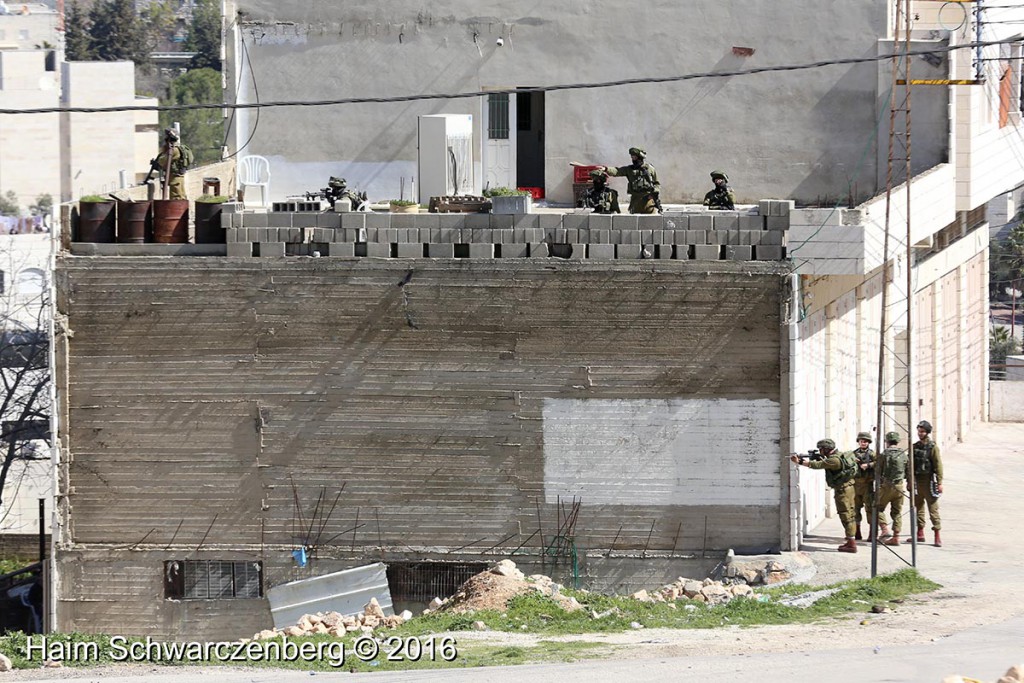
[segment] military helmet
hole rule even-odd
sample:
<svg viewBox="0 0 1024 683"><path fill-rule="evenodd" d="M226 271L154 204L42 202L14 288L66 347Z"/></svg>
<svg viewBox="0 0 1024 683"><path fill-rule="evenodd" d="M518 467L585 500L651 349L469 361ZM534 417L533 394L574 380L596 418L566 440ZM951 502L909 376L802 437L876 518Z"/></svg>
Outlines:
<svg viewBox="0 0 1024 683"><path fill-rule="evenodd" d="M172 141L178 141L179 137L178 133L172 128L167 128L165 131L166 138Z"/></svg>
<svg viewBox="0 0 1024 683"><path fill-rule="evenodd" d="M901 437L899 433L894 431L890 431L885 434L885 439L887 443L895 444L899 443Z"/></svg>
<svg viewBox="0 0 1024 683"><path fill-rule="evenodd" d="M932 425L927 421L922 421L918 423L917 428L925 430L926 433L930 434L933 430Z"/></svg>
<svg viewBox="0 0 1024 683"><path fill-rule="evenodd" d="M870 442L874 441L873 440L872 436L869 432L863 431L857 434L856 440L861 441L859 440L864 440Z"/></svg>
<svg viewBox="0 0 1024 683"><path fill-rule="evenodd" d="M641 158L646 158L646 153L644 149L637 147L630 147L628 153L632 156L637 156Z"/></svg>
<svg viewBox="0 0 1024 683"><path fill-rule="evenodd" d="M345 179L339 177L331 176L329 180L329 186L334 187L343 187L347 184Z"/></svg>
<svg viewBox="0 0 1024 683"><path fill-rule="evenodd" d="M590 170L589 174L591 178L596 180L599 179L605 179L609 176L606 171L601 169Z"/></svg>
<svg viewBox="0 0 1024 683"><path fill-rule="evenodd" d="M829 451L834 450L836 446L835 442L831 439L825 438L827 439L822 439L817 442L817 448L822 451Z"/></svg>
<svg viewBox="0 0 1024 683"><path fill-rule="evenodd" d="M728 176L723 171L715 170L710 173L710 176L713 180L717 178L721 178L727 182L729 181Z"/></svg>

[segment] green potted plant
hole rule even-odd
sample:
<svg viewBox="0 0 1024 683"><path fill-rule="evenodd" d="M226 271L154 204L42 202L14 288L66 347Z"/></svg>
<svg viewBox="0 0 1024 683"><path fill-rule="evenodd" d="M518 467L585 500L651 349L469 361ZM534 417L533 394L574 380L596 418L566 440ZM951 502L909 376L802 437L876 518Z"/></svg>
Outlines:
<svg viewBox="0 0 1024 683"><path fill-rule="evenodd" d="M419 203L410 200L398 199L391 199L389 202L389 209L391 213L418 213L419 209Z"/></svg>
<svg viewBox="0 0 1024 683"><path fill-rule="evenodd" d="M226 234L221 225L222 204L228 201L229 197L221 195L212 195L202 194L195 201L195 214L194 218L195 236L194 243L199 244L220 244L226 242Z"/></svg>
<svg viewBox="0 0 1024 683"><path fill-rule="evenodd" d="M532 212L532 197L529 191L501 186L484 190L483 195L491 199L492 207L492 213L499 214L524 214Z"/></svg>
<svg viewBox="0 0 1024 683"><path fill-rule="evenodd" d="M85 195L79 199L79 216L78 229L75 241L84 242L95 242L107 243L114 242L116 219L115 202L110 196L94 195Z"/></svg>

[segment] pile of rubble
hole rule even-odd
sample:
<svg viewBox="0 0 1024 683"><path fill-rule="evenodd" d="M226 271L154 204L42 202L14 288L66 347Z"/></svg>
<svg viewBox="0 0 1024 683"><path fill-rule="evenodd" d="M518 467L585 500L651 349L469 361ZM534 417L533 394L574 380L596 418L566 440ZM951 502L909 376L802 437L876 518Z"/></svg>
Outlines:
<svg viewBox="0 0 1024 683"><path fill-rule="evenodd" d="M1024 664L1020 664L1010 668L1002 677L998 679L995 683L1024 683ZM963 677L958 675L950 676L943 679L941 683L969 683L972 681L979 683L975 679Z"/></svg>
<svg viewBox="0 0 1024 683"><path fill-rule="evenodd" d="M784 565L776 561L737 563L730 559L724 569L722 583L726 585L744 584L749 585L772 585L791 579L791 574Z"/></svg>
<svg viewBox="0 0 1024 683"><path fill-rule="evenodd" d="M505 559L499 562L491 568L472 577L464 583L454 595L445 599L435 598L424 613L440 610L465 613L481 610L491 610L504 611L508 609L509 600L517 596L535 592L552 599L558 606L567 611L574 611L582 609L582 605L573 597L567 597L560 593L562 586L546 576L538 574L527 577L518 569L513 561Z"/></svg>
<svg viewBox="0 0 1024 683"><path fill-rule="evenodd" d="M342 637L348 633L358 631L365 635L373 634L374 629L395 628L412 618L413 614L407 610L398 615L386 616L376 598L372 598L357 615L345 616L337 612L307 614L300 618L295 625L281 629L267 629L255 634L251 640L266 640L276 638L282 635L293 637L321 634L329 634L336 637Z"/></svg>

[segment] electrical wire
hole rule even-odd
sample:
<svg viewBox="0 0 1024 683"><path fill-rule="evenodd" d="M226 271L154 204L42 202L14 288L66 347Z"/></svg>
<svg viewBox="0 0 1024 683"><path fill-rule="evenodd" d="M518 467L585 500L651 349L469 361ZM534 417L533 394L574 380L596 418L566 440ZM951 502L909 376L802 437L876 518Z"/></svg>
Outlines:
<svg viewBox="0 0 1024 683"><path fill-rule="evenodd" d="M438 93L384 97L341 98L330 100L294 101L278 101L247 103L201 104L181 105L141 105L106 107L55 107L24 109L0 109L0 114L83 113L101 113L135 111L178 111L194 109L254 109L291 106L310 107L373 103L398 103L418 101L465 99L497 94L512 94L526 92L549 92L611 88L620 86L682 82L708 78L721 78L768 73L804 71L830 66L880 62L903 56L922 56L1008 43L1020 42L1019 39L1000 39L991 41L982 41L867 57L851 57L791 65L780 65L727 71L703 72L661 77L646 77L599 82L561 84L523 88L447 93Z"/></svg>
<svg viewBox="0 0 1024 683"><path fill-rule="evenodd" d="M256 104L259 104L259 95L255 72L252 66L250 55L243 36L241 42L243 53L245 57L249 72ZM261 107L256 107L256 117L248 138L236 151L221 160L231 159L241 153L253 140L259 125ZM230 129L230 121L228 128L225 132L225 147L227 142ZM236 109L232 109L231 119L233 122ZM241 83L241 74L239 74L239 87Z"/></svg>

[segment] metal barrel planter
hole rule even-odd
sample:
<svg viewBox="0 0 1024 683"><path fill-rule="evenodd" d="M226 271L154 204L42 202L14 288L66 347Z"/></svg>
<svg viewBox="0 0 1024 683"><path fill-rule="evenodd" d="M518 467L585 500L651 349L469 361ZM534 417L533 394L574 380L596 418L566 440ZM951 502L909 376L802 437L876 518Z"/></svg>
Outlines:
<svg viewBox="0 0 1024 683"><path fill-rule="evenodd" d="M153 200L153 231L154 241L158 243L171 243L175 244L188 243L189 201L184 199Z"/></svg>
<svg viewBox="0 0 1024 683"><path fill-rule="evenodd" d="M129 243L140 244L152 239L152 201L122 201L117 204L117 242L122 243Z"/></svg>
<svg viewBox="0 0 1024 683"><path fill-rule="evenodd" d="M109 243L114 241L115 235L115 201L84 201L79 203L79 222L77 238L78 242Z"/></svg>
<svg viewBox="0 0 1024 683"><path fill-rule="evenodd" d="M226 242L226 234L222 228L221 219L223 204L219 202L213 202L195 201L195 244L220 244Z"/></svg>

